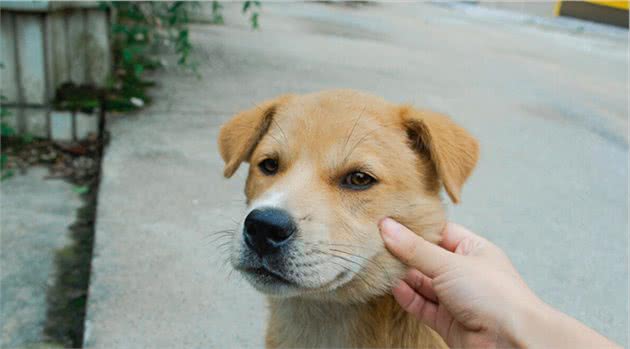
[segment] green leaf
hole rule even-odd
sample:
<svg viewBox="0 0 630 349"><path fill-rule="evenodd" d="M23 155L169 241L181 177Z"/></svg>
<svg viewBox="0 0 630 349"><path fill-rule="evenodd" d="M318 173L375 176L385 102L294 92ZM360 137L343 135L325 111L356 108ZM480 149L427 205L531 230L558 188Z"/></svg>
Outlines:
<svg viewBox="0 0 630 349"><path fill-rule="evenodd" d="M108 10L112 7L109 3L110 2L104 1L98 1L99 9L103 11Z"/></svg>
<svg viewBox="0 0 630 349"><path fill-rule="evenodd" d="M111 35L114 63L113 73L108 81L105 103L107 110L130 110L138 107L129 102L131 97L137 97L149 102L141 77L146 70L158 68L160 60L153 57L164 48L176 53L179 66L188 69L194 64L189 59L193 46L190 41L189 27L190 21L189 15L193 11L197 11L202 7L196 2L177 1L159 2L123 2L107 1L103 3L116 13L111 24ZM213 23L218 24L224 23L224 18L222 14L223 4L219 1L215 0L211 2L212 12L211 18ZM255 1L249 1L249 11L259 4Z"/></svg>
<svg viewBox="0 0 630 349"><path fill-rule="evenodd" d="M78 194L84 194L88 192L89 191L89 187L87 186L76 186L72 189Z"/></svg>
<svg viewBox="0 0 630 349"><path fill-rule="evenodd" d="M1 118L11 115L11 112L6 108L0 107L0 118Z"/></svg>
<svg viewBox="0 0 630 349"><path fill-rule="evenodd" d="M14 174L13 170L9 170L5 171L2 171L2 173L0 179L0 180L4 180L9 178L13 176Z"/></svg>
<svg viewBox="0 0 630 349"><path fill-rule="evenodd" d="M256 12L257 13L253 13L250 19L251 23L253 29L257 29L259 28L259 24L258 19L259 14Z"/></svg>
<svg viewBox="0 0 630 349"><path fill-rule="evenodd" d="M6 124L7 123L3 123L1 124L0 125L0 135L4 137L11 136L15 135L16 133L15 129L14 129Z"/></svg>
<svg viewBox="0 0 630 349"><path fill-rule="evenodd" d="M133 59L133 51L131 50L132 49L128 47L124 49L123 49L122 53L123 61L126 62L131 62Z"/></svg>
<svg viewBox="0 0 630 349"><path fill-rule="evenodd" d="M34 138L32 134L28 133L26 133L22 135L22 142L27 144L33 142Z"/></svg>
<svg viewBox="0 0 630 349"><path fill-rule="evenodd" d="M14 174L13 170L6 170L5 168L7 164L8 160L8 156L5 154L1 154L0 157L0 172L1 170L0 180L4 180L10 177Z"/></svg>
<svg viewBox="0 0 630 349"><path fill-rule="evenodd" d="M134 74L135 72L136 76L140 76L143 72L144 70L144 66L141 64L135 64L134 67Z"/></svg>
<svg viewBox="0 0 630 349"><path fill-rule="evenodd" d="M125 25L117 23L115 23L111 25L111 29L113 33L117 34L118 33L129 33L130 31L129 27Z"/></svg>
<svg viewBox="0 0 630 349"><path fill-rule="evenodd" d="M184 29L179 32L179 40L187 40L188 38L189 33L188 29Z"/></svg>

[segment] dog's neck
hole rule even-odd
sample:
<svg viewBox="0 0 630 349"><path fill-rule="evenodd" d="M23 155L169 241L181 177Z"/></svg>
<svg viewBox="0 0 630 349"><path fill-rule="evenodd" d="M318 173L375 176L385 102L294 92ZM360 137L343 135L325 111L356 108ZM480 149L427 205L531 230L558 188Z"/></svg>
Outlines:
<svg viewBox="0 0 630 349"><path fill-rule="evenodd" d="M355 332L360 318L360 305L344 305L336 303L323 301L317 301L299 298L290 298L288 299L269 299L271 314L270 325L267 335L267 347L329 347L347 347L351 334Z"/></svg>
<svg viewBox="0 0 630 349"><path fill-rule="evenodd" d="M276 298L269 298L271 316L266 340L267 348L314 347L340 348L347 347L435 347L442 348L446 346L438 336L405 312L398 306L391 295L384 295L375 298L369 302L358 304L345 304L329 301L321 301L299 298L280 299Z"/></svg>

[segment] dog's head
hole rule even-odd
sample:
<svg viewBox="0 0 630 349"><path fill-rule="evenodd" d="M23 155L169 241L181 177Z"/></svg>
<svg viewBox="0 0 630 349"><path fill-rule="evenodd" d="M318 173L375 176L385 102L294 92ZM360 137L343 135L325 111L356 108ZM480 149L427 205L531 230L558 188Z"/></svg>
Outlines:
<svg viewBox="0 0 630 349"><path fill-rule="evenodd" d="M464 130L443 115L392 104L375 96L347 90L336 90L304 95L285 95L265 102L252 109L239 113L222 127L219 138L219 148L225 164L224 176L231 177L242 162L250 162L245 191L248 208L233 238L231 249L231 263L260 291L271 296L284 297L298 296L341 301L364 301L372 296L385 293L404 271L403 265L387 252L380 237L377 224L380 219L387 216L392 217L432 242L439 242L446 215L438 193L442 185L453 202L458 203L462 186L476 164L478 153L478 143Z"/></svg>

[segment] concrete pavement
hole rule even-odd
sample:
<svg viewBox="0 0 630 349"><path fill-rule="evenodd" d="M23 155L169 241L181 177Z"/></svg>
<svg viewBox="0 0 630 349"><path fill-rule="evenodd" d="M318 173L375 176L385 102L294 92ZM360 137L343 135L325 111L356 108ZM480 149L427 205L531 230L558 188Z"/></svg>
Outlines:
<svg viewBox="0 0 630 349"><path fill-rule="evenodd" d="M264 4L260 31L251 31L236 6L226 5L226 26L195 25L191 33L202 79L168 70L160 76L154 104L140 114L118 118L111 123L112 140L103 163L85 341L88 348L183 347L261 347L266 319L265 301L236 274L229 275L229 266L222 265L226 255L208 236L211 232L233 227L244 207L242 189L246 169L241 169L231 181L222 179L222 162L216 150L217 127L232 114L262 100L286 92L300 93L344 86L371 92L396 102L410 103L448 113L480 139L482 160L463 192L463 205L449 208L451 218L490 238L505 249L532 288L545 300L623 345L628 345L628 239L627 235L628 135L628 32L612 28L592 31L514 20L486 11L471 11L423 3L348 7L317 4Z"/></svg>
<svg viewBox="0 0 630 349"><path fill-rule="evenodd" d="M2 182L1 207L2 216L0 230L0 257L1 281L0 322L1 326L0 348L39 348L45 340L43 332L47 313L46 291L54 281L55 273L54 257L57 250L69 244L68 227L75 219L76 211L82 204L80 197L73 189L73 185L61 180L43 180L49 174L47 169L40 167L33 167L25 174L17 174Z"/></svg>

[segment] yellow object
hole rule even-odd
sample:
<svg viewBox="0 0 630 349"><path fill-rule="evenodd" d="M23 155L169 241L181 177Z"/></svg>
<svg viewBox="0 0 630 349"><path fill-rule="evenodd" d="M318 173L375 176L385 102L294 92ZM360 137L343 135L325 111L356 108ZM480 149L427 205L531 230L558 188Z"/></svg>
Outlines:
<svg viewBox="0 0 630 349"><path fill-rule="evenodd" d="M583 2L586 2L597 5L615 8L628 11L630 7L630 1L618 1L596 0L586 0ZM553 10L553 16L560 16L560 9L562 6L562 0L556 1L556 5Z"/></svg>
<svg viewBox="0 0 630 349"><path fill-rule="evenodd" d="M588 0L584 1L586 2L598 5L616 8L626 10L630 9L629 8L629 1L615 1L595 0Z"/></svg>
<svg viewBox="0 0 630 349"><path fill-rule="evenodd" d="M618 1L596 0L585 0L585 2L597 5L609 7L629 11L629 5L630 1ZM556 2L554 9L554 15L559 17L561 8L563 1L562 0Z"/></svg>
<svg viewBox="0 0 630 349"><path fill-rule="evenodd" d="M554 8L554 16L560 16L560 12L562 4L562 1L557 1Z"/></svg>

